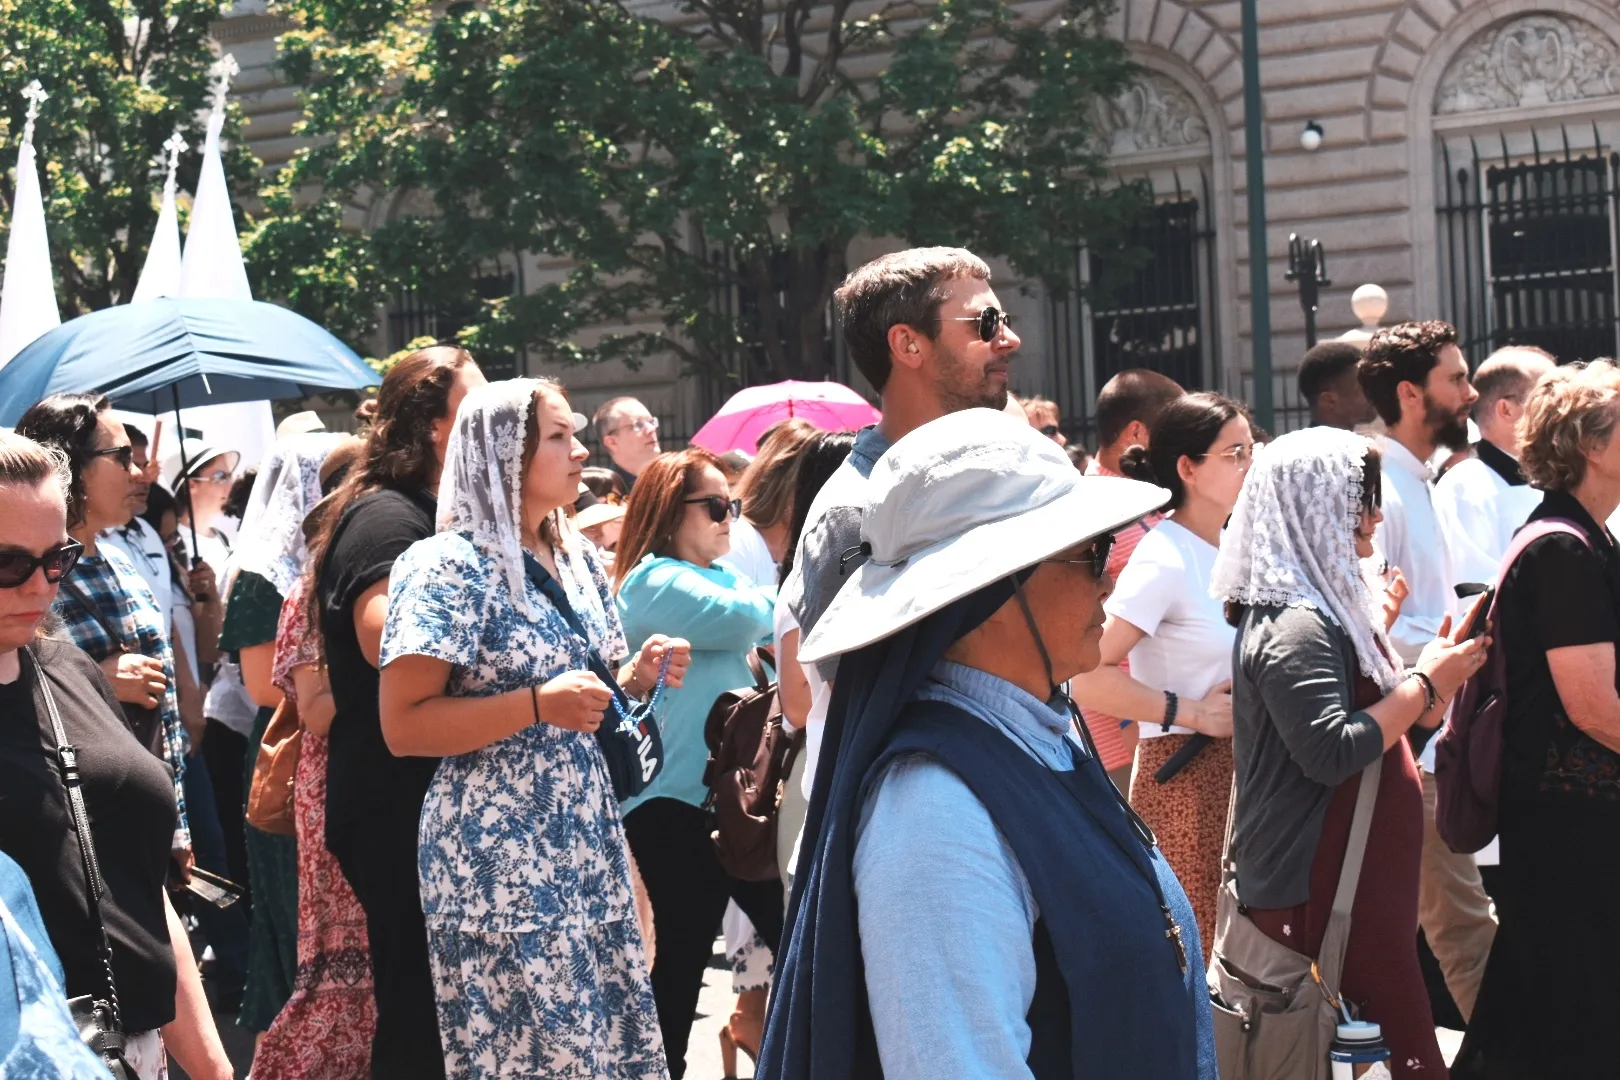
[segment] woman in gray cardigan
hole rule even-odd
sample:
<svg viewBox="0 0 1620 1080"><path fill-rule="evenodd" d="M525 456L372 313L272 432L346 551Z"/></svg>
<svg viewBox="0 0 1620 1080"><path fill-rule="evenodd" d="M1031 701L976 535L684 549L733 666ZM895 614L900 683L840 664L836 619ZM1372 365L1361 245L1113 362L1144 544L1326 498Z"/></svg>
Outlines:
<svg viewBox="0 0 1620 1080"><path fill-rule="evenodd" d="M1340 992L1366 1019L1381 1023L1395 1077L1446 1075L1416 954L1417 907L1422 835L1422 792L1406 733L1414 724L1437 725L1455 691L1484 662L1484 639L1455 643L1443 635L1428 646L1414 670L1402 672L1359 561L1372 555L1373 532L1380 519L1379 451L1367 438L1335 429L1314 428L1283 435L1257 456L1229 524L1213 574L1212 593L1228 602L1228 616L1238 628L1233 680L1234 752L1237 786L1233 833L1238 895L1250 920L1275 941L1313 959L1320 949L1348 840L1362 770L1382 758L1381 780L1354 905Z"/></svg>

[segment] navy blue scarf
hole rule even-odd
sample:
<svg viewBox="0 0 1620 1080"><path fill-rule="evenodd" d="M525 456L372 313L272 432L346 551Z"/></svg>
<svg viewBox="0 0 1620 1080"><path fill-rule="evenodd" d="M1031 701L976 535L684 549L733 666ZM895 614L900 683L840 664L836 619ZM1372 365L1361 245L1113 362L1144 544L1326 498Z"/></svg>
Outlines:
<svg viewBox="0 0 1620 1080"><path fill-rule="evenodd" d="M861 794L874 765L887 756L903 711L953 643L983 623L1014 595L1011 579L1004 579L891 637L841 658L804 831L757 1074L763 1080L816 1080L827 1077L878 1077L882 1075L866 995L853 884L853 857ZM1166 869L1180 922L1186 927L1192 969L1182 984L1172 954L1142 958L1164 964L1173 993L1196 1021L1175 1043L1173 1072L1155 1068L1141 1075L1214 1076L1214 1064L1196 929L1183 896ZM1118 818L1109 832L1139 844L1118 804L1097 805ZM1133 860L1149 861L1145 847L1131 852Z"/></svg>
<svg viewBox="0 0 1620 1080"><path fill-rule="evenodd" d="M841 658L809 805L787 918L788 931L776 962L769 1020L756 1073L763 1080L790 1080L877 1075L876 1059L859 950L852 867L860 790L867 773L887 743L902 710L953 643L983 623L1014 595L1010 579L1004 579L877 643Z"/></svg>

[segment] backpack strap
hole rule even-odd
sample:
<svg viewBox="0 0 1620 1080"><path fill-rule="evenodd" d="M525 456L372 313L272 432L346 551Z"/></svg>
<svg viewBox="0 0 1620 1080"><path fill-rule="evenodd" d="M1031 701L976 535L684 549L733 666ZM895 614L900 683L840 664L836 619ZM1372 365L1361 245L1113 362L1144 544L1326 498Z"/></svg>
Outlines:
<svg viewBox="0 0 1620 1080"><path fill-rule="evenodd" d="M763 648L757 648L747 651L746 660L750 671L755 681L755 689L761 692L769 691L772 681L766 669L770 664L769 653Z"/></svg>
<svg viewBox="0 0 1620 1080"><path fill-rule="evenodd" d="M1549 517L1530 522L1522 527L1514 536L1500 563L1495 583L1498 591L1508 572L1530 544L1544 537L1559 534L1572 534L1579 538L1586 547L1591 548L1591 540L1583 528L1571 519ZM1493 603L1493 610L1500 597L1500 591Z"/></svg>

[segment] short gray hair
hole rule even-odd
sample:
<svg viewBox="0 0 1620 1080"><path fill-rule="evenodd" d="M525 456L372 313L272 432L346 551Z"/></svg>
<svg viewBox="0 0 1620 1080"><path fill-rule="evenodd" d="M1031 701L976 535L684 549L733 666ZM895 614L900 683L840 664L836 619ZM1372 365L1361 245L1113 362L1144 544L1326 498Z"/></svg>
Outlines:
<svg viewBox="0 0 1620 1080"><path fill-rule="evenodd" d="M874 259L849 274L834 294L852 361L876 391L882 391L890 376L892 361L889 353L888 332L894 325L911 325L931 339L940 333L939 309L946 297L945 285L963 277L991 281L991 271L984 261L966 249L949 247L911 248Z"/></svg>
<svg viewBox="0 0 1620 1080"><path fill-rule="evenodd" d="M1479 396L1472 413L1476 421L1483 421L1491 415L1497 403L1505 398L1521 405L1540 374L1531 369L1541 363L1556 366L1556 359L1545 350L1532 346L1507 346L1492 353L1477 369L1471 381Z"/></svg>

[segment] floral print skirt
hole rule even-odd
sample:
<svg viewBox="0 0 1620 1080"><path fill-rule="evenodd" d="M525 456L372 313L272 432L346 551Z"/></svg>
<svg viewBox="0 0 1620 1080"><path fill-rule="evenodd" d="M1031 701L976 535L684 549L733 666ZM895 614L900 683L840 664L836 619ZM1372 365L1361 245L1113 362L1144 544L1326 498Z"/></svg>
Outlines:
<svg viewBox="0 0 1620 1080"><path fill-rule="evenodd" d="M481 1080L498 1077L595 1078L634 1080L667 1078L668 1072L640 934L633 918L589 925L572 925L535 932L483 932L430 923L428 934L447 1080Z"/></svg>
<svg viewBox="0 0 1620 1080"><path fill-rule="evenodd" d="M303 734L295 779L298 873L297 971L292 995L254 1053L254 1080L368 1080L371 1074L371 1047L376 1024L376 1008L364 911L324 842L328 740L308 731Z"/></svg>
<svg viewBox="0 0 1620 1080"><path fill-rule="evenodd" d="M1234 765L1231 738L1214 739L1167 784L1158 784L1154 775L1192 736L1173 734L1139 740L1129 796L1130 804L1156 834L1160 850L1181 883L1195 914L1206 965L1214 942L1216 906L1221 882L1221 868Z"/></svg>

